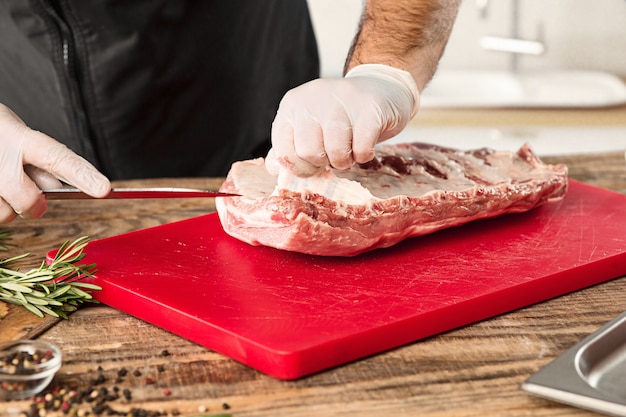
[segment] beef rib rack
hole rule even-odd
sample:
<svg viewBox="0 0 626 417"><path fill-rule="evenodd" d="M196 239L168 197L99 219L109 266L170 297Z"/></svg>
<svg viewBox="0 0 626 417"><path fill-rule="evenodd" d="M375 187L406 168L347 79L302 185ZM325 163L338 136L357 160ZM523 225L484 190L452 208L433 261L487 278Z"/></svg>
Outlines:
<svg viewBox="0 0 626 417"><path fill-rule="evenodd" d="M253 245L263 245L285 250L323 256L353 256L373 249L391 246L407 238L423 235L476 220L529 210L542 204L563 199L567 189L567 168L564 164L552 165L544 164L526 144L516 152L497 151L486 148L464 151L421 143L377 145L375 159L365 164L356 165L347 170L328 169L311 177L297 177L285 169L276 177L267 172L262 158L234 163L220 191L241 194L241 197L219 198L216 202L219 217L226 234Z"/></svg>

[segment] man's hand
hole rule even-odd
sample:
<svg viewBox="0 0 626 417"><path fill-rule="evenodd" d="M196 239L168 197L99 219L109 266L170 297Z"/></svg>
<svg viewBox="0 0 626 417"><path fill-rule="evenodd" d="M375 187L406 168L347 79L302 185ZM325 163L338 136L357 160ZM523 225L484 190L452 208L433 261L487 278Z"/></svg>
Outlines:
<svg viewBox="0 0 626 417"><path fill-rule="evenodd" d="M374 146L380 141L388 139L399 133L416 113L419 102L419 92L410 73L384 65L370 64L355 67L341 79L317 79L289 91L282 100L272 127L272 149L265 160L269 172L276 173L280 164L300 176L311 175L323 168L329 166L338 169L349 169L353 164L369 162L374 156Z"/></svg>
<svg viewBox="0 0 626 417"><path fill-rule="evenodd" d="M46 200L40 189L61 187L60 178L94 197L104 197L110 190L110 182L86 160L74 153L65 146L44 134L31 129L7 107L0 103L0 223L7 223L19 216L26 218L34 218L42 216L47 207Z"/></svg>
<svg viewBox="0 0 626 417"><path fill-rule="evenodd" d="M399 133L413 116L419 106L419 95L433 75L448 39L461 0L367 0L359 29L348 55L345 68L347 73L344 79L318 79L289 91L282 100L272 128L272 149L265 160L268 170L275 174L281 165L299 176L311 175L326 166L345 170L355 163L368 162L374 155L374 145Z"/></svg>

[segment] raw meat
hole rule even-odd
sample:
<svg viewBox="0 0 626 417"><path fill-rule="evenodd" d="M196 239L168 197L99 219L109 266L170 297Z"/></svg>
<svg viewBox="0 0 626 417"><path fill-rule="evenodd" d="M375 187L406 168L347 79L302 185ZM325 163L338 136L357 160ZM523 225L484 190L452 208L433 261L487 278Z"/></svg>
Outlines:
<svg viewBox="0 0 626 417"><path fill-rule="evenodd" d="M220 191L239 193L242 197L216 199L216 203L222 227L229 235L253 245L264 245L286 250L324 256L352 256L377 248L389 247L407 238L426 234L479 219L526 211L544 203L563 199L567 189L567 166L544 164L526 144L515 153L483 149L463 151L419 143L377 146L375 159L345 171L330 169L309 178L295 177L285 169L276 178L266 171L263 158L234 163Z"/></svg>

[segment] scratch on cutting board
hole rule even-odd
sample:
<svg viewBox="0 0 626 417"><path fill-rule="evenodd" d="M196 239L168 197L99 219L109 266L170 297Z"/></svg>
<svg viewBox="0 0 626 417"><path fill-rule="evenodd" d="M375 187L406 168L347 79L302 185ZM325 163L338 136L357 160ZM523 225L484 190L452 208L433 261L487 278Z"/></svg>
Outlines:
<svg viewBox="0 0 626 417"><path fill-rule="evenodd" d="M592 233L591 246L591 250L586 259L582 259L582 255L579 255L579 262L585 262L592 261L596 252L597 248L597 246L595 243L595 233ZM582 241L581 243L581 247L580 251L582 251Z"/></svg>

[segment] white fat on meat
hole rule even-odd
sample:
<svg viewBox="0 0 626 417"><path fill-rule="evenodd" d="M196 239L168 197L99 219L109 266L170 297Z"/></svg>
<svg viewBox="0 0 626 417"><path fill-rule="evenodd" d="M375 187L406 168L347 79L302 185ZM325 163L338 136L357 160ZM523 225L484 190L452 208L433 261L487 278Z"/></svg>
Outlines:
<svg viewBox="0 0 626 417"><path fill-rule="evenodd" d="M285 250L325 256L353 256L373 249L391 246L408 237L419 236L479 219L526 211L545 203L561 200L567 191L567 167L561 164L548 165L539 160L527 144L514 153L484 149L464 151L416 143L377 146L375 160L343 170L326 169L314 176L301 179L283 168L277 177L268 173L262 158L234 163L220 191L242 194L238 197L216 199L216 205L223 228L229 235L253 245L263 245Z"/></svg>
<svg viewBox="0 0 626 417"><path fill-rule="evenodd" d="M275 190L272 195L276 196L280 195L280 190L287 190L302 193L315 193L323 196L331 200L347 204L358 205L367 204L369 201L378 199L366 188L361 183L350 178L342 178L335 175L334 170L327 168L314 175L307 177L301 177L297 176L285 168L281 168L277 177Z"/></svg>

